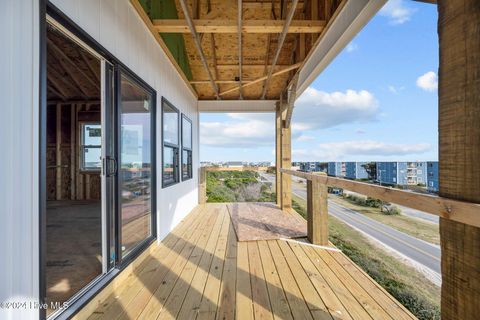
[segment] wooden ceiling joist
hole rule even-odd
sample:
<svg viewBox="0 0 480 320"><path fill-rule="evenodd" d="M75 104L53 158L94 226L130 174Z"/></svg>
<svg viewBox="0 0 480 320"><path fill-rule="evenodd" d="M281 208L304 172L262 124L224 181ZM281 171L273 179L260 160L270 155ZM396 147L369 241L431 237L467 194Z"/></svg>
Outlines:
<svg viewBox="0 0 480 320"><path fill-rule="evenodd" d="M242 31L241 33L242 27L242 0L238 0L237 10L238 12L238 26L237 30L238 34L238 54L239 76L239 100L243 100L242 78L242 62L243 58L242 49Z"/></svg>
<svg viewBox="0 0 480 320"><path fill-rule="evenodd" d="M292 65L280 71L271 74L271 78L275 77L298 68L301 66L301 62L296 64ZM243 88L259 83L267 79L268 76L264 76L244 84L243 83L242 88ZM234 87L234 88L226 90L226 91L220 93L220 96L225 95L229 93L234 92L240 88L238 87Z"/></svg>
<svg viewBox="0 0 480 320"><path fill-rule="evenodd" d="M227 1L207 0L175 0L176 14L165 20L161 15L153 14L148 1L130 0L149 29L153 34L183 78L189 88L194 90L199 100L212 100L221 98L230 101L237 100L278 99L291 84L295 74L291 71L304 67L296 64L306 60L317 45L316 39L321 39L335 18L345 0L231 0ZM187 70L179 69L178 52L173 48L167 48L163 40L169 33L182 34L185 55L188 65Z"/></svg>
<svg viewBox="0 0 480 320"><path fill-rule="evenodd" d="M60 61L64 60L65 61L73 67L75 68L76 72L77 72L83 76L85 80L86 80L93 86L95 87L99 84L95 81L88 75L85 72L78 68L77 64L72 61L52 40L48 39L47 38L48 44L56 53L61 59L58 60Z"/></svg>
<svg viewBox="0 0 480 320"><path fill-rule="evenodd" d="M193 23L198 33L237 33L239 28L239 23L235 20L222 20L214 19L210 20L196 19ZM282 33L286 20L242 20L241 25L242 33L264 34L273 33ZM186 20L182 19L157 19L152 21L156 30L161 33L191 33L190 29ZM322 32L326 24L325 20L293 20L289 25L286 33L310 33L317 34Z"/></svg>
<svg viewBox="0 0 480 320"><path fill-rule="evenodd" d="M203 50L201 46L201 42L192 20L189 13L188 7L185 0L179 0L180 3L189 28L193 38L196 47L199 54L201 58L202 63L207 72L213 89L218 100L220 97L218 87L214 80Z"/></svg>
<svg viewBox="0 0 480 320"><path fill-rule="evenodd" d="M282 33L279 35L279 39L277 43L277 49L274 58L272 62L272 66L269 70L268 74L265 81L261 97L262 101L265 97L269 84L273 74L274 67L277 62L284 44L288 29L295 13L296 7L298 0L292 0L292 5L290 8L284 24Z"/></svg>

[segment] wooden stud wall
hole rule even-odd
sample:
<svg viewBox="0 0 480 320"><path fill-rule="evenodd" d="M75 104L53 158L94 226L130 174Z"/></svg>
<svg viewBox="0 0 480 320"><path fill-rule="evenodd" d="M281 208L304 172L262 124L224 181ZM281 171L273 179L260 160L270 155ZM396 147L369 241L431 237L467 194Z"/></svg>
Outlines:
<svg viewBox="0 0 480 320"><path fill-rule="evenodd" d="M80 167L81 156L79 152L80 139L79 134L79 113L83 114L83 118L89 121L99 121L99 116L95 116L96 110L85 111L90 104L82 104L58 103L47 106L52 109L54 117L50 117L46 125L50 128L47 132L47 169L47 200L99 200L101 195L100 174L81 172ZM95 108L100 108L97 104Z"/></svg>

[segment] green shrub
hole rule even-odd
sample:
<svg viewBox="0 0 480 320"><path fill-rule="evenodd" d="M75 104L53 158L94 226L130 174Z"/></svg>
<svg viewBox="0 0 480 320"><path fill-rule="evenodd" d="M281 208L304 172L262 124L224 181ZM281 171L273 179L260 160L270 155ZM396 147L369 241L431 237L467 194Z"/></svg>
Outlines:
<svg viewBox="0 0 480 320"><path fill-rule="evenodd" d="M391 205L389 206L384 206L383 210L381 211L386 215L397 215L401 214L401 209L396 206Z"/></svg>
<svg viewBox="0 0 480 320"><path fill-rule="evenodd" d="M383 205L383 201L381 200L369 197L366 200L366 205L370 207L378 208L382 206Z"/></svg>

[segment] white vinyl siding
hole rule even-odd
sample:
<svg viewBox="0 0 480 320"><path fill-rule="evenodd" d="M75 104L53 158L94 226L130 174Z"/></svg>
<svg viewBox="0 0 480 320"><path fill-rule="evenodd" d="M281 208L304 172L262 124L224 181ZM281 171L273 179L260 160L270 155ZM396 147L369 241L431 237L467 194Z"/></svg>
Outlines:
<svg viewBox="0 0 480 320"><path fill-rule="evenodd" d="M196 174L193 179L162 189L161 182L162 163L161 158L162 143L161 104L161 97L164 96L193 122L193 172L198 171L198 120L197 101L165 54L147 28L134 9L129 0L53 0L52 2L70 18L134 72L157 91L157 126L156 130L157 152L157 225L158 235L161 240L198 204L198 183Z"/></svg>
<svg viewBox="0 0 480 320"><path fill-rule="evenodd" d="M0 258L0 302L8 301L13 302L38 301L39 293L39 156L39 1L31 0L5 0L1 2L0 19L0 41L2 45L0 56L0 90L2 115L0 119L0 143L2 154L0 161L2 172L0 187ZM0 319L37 319L39 314L38 309L22 308L0 308Z"/></svg>

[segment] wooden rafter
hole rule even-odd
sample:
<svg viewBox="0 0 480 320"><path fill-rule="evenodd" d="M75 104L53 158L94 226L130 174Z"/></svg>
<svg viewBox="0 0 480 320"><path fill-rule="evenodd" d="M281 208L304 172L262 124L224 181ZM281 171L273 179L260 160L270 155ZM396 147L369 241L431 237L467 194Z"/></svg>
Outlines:
<svg viewBox="0 0 480 320"><path fill-rule="evenodd" d="M63 59L64 60L73 67L75 68L76 72L77 72L83 76L92 86L97 87L99 83L95 81L82 70L78 68L77 64L70 59L52 40L48 39L47 38L48 44L62 59L59 59L60 63Z"/></svg>
<svg viewBox="0 0 480 320"><path fill-rule="evenodd" d="M61 66L65 72L71 80L75 86L81 93L82 96L86 98L89 94L83 87L83 86L80 79L79 80L78 75L75 71L77 70L73 70L68 67L62 59L57 58Z"/></svg>
<svg viewBox="0 0 480 320"><path fill-rule="evenodd" d="M214 70L215 78L215 80L218 80L218 70L215 46L215 38L213 33L210 34L210 39L212 55L212 62Z"/></svg>
<svg viewBox="0 0 480 320"><path fill-rule="evenodd" d="M87 66L88 68L94 76L95 78L98 82L100 81L100 77L98 73L95 71L95 67L92 64L91 60L87 58L87 56L83 53L85 52L79 51L80 54L83 60ZM99 69L98 71L100 71Z"/></svg>
<svg viewBox="0 0 480 320"><path fill-rule="evenodd" d="M274 58L272 62L272 66L270 69L266 79L261 97L261 99L265 99L265 96L268 89L269 84L273 74L274 67L276 64L280 55L289 27L295 13L296 7L298 0L292 0L292 6L291 6L284 24L282 33L279 35L279 39L277 43L277 49Z"/></svg>
<svg viewBox="0 0 480 320"><path fill-rule="evenodd" d="M155 29L153 25L151 20L143 8L139 0L129 0L139 16L147 27L152 35L155 39L158 44L162 49L164 51L173 67L177 70L178 73L185 83L192 94L196 97L198 97L198 94L193 87L189 82L185 74L166 45L163 39L159 33Z"/></svg>
<svg viewBox="0 0 480 320"><path fill-rule="evenodd" d="M271 78L278 76L282 74L298 68L301 66L301 62L296 64L292 65L289 67L279 71L270 75L270 79ZM241 88L243 88L259 83L265 80L269 76L264 76L259 78L248 83L244 83ZM234 87L234 88L226 90L226 91L220 93L220 96L239 90L239 87Z"/></svg>
<svg viewBox="0 0 480 320"><path fill-rule="evenodd" d="M195 27L196 32L200 33L238 33L238 21L234 20L221 20L215 19L211 20L201 19L196 19L192 21ZM260 34L279 33L284 30L285 20L243 20L241 24L242 33L256 33ZM187 20L181 19L157 19L152 21L156 31L162 33L191 33ZM292 20L285 32L288 33L321 33L327 23L322 20Z"/></svg>
<svg viewBox="0 0 480 320"><path fill-rule="evenodd" d="M296 99L296 89L298 81L298 73L297 73L291 83L290 87L288 87L287 92L287 109L285 119L285 127L288 128L290 127L292 115L293 113L294 104Z"/></svg>
<svg viewBox="0 0 480 320"><path fill-rule="evenodd" d="M48 86L49 84L48 89L51 90L51 91L62 99L62 101L65 101L67 96L66 96L65 92L62 92L62 90L58 85L58 82L54 79L52 82L52 77L49 77L47 74L47 80L49 81ZM56 82L57 84L55 84Z"/></svg>
<svg viewBox="0 0 480 320"><path fill-rule="evenodd" d="M215 80L215 83L220 84L238 84L239 82L240 81L232 80ZM210 84L210 81L208 80L193 80L189 82L192 84ZM244 80L243 83L248 83L255 80Z"/></svg>
<svg viewBox="0 0 480 320"><path fill-rule="evenodd" d="M242 73L242 62L243 58L242 47L242 31L241 33L242 27L242 0L238 0L237 8L238 14L238 28L237 32L238 36L238 54L239 76L239 99L243 99L242 78L243 78Z"/></svg>
<svg viewBox="0 0 480 320"><path fill-rule="evenodd" d="M215 83L210 69L201 45L200 39L194 25L189 13L187 4L185 0L179 0L180 3L189 28L193 38L196 47L201 59L203 65L206 70L217 99L220 99L220 97L217 84Z"/></svg>

